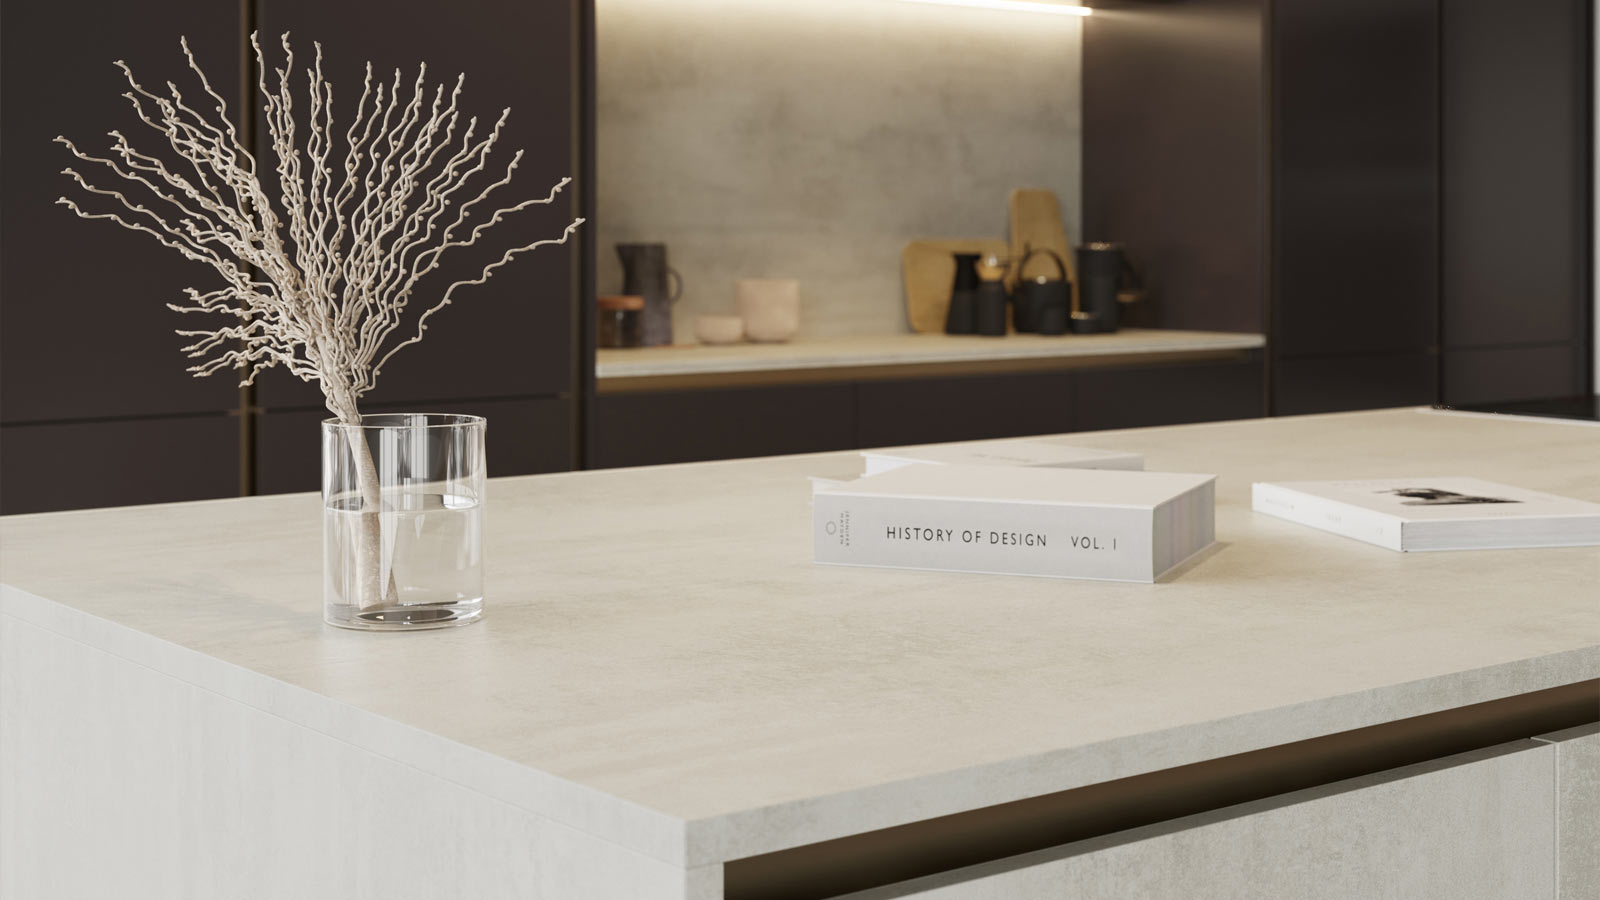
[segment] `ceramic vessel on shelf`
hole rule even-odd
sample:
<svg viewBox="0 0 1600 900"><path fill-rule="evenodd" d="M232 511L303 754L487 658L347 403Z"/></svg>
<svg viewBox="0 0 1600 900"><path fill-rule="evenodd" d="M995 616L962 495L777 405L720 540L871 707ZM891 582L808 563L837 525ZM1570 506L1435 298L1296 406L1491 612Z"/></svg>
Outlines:
<svg viewBox="0 0 1600 900"><path fill-rule="evenodd" d="M1087 243L1077 249L1077 268L1080 282L1079 309L1073 313L1072 330L1078 333L1097 333L1114 332L1118 329L1120 309L1119 292L1128 269L1121 244L1103 243Z"/></svg>
<svg viewBox="0 0 1600 900"><path fill-rule="evenodd" d="M672 305L681 297L683 285L681 275L667 264L667 247L661 243L623 243L615 246L625 273L622 294L642 296L645 303L643 311L642 340L645 346L669 345L673 342L672 323Z"/></svg>
<svg viewBox="0 0 1600 900"><path fill-rule="evenodd" d="M700 315L695 318L695 336L700 343L710 345L723 345L739 343L744 340L744 320L738 315Z"/></svg>
<svg viewBox="0 0 1600 900"><path fill-rule="evenodd" d="M1071 284L1067 277L1067 266L1061 255L1048 248L1029 248L1018 265L1019 272L1034 255L1045 254L1054 261L1059 277L1053 279L1043 274L1019 280L1014 302L1016 329L1020 332L1025 331L1048 335L1060 335L1066 333L1069 326L1071 306Z"/></svg>
<svg viewBox="0 0 1600 900"><path fill-rule="evenodd" d="M608 295L597 297L596 323L597 346L601 348L618 348L639 347L643 345L642 322L645 300L641 295Z"/></svg>
<svg viewBox="0 0 1600 900"><path fill-rule="evenodd" d="M484 592L483 554L483 508L485 481L485 420L478 416L400 413L363 416L360 425L346 425L330 418L322 426L324 621L343 628L383 631L412 631L466 624L481 617Z"/></svg>
<svg viewBox="0 0 1600 900"><path fill-rule="evenodd" d="M746 337L754 342L782 342L790 340L798 333L800 320L800 282L792 279L746 279L736 282L736 298Z"/></svg>
<svg viewBox="0 0 1600 900"><path fill-rule="evenodd" d="M977 331L976 295L979 283L977 267L982 254L976 253L958 252L953 254L956 264L950 300L946 315L945 330L946 334L971 334Z"/></svg>

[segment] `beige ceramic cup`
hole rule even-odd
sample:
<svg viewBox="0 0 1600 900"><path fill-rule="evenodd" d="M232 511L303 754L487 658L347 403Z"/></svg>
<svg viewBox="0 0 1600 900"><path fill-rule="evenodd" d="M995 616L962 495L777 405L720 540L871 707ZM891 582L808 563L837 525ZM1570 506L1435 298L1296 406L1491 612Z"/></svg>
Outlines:
<svg viewBox="0 0 1600 900"><path fill-rule="evenodd" d="M764 342L781 342L789 340L798 333L800 317L800 282L792 279L745 279L736 282L736 297L738 308L743 319L745 336L749 341Z"/></svg>

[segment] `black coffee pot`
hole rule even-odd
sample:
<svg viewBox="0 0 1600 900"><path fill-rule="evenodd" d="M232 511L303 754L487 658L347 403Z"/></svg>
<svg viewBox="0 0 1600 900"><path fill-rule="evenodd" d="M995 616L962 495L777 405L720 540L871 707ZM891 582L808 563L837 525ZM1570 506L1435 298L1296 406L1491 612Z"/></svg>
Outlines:
<svg viewBox="0 0 1600 900"><path fill-rule="evenodd" d="M1036 253L1046 254L1055 261L1060 278L1052 279L1042 276L1019 280L1014 299L1013 323L1017 332L1033 332L1050 335L1059 335L1067 333L1071 311L1071 286L1065 262L1059 254L1048 248L1034 248L1028 247L1016 268L1019 273L1025 270L1027 262Z"/></svg>

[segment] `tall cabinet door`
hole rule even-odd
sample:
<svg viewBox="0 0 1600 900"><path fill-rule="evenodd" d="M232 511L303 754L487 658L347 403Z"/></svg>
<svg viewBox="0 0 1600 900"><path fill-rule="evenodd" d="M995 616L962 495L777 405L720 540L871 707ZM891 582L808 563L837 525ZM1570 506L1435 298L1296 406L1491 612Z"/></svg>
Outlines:
<svg viewBox="0 0 1600 900"><path fill-rule="evenodd" d="M348 122L361 95L365 62L389 85L399 70L402 100L408 99L422 63L430 90L444 83L447 97L459 74L465 74L456 144L469 117L477 116L475 140L488 134L503 110L511 111L475 189L460 192L456 205L503 176L516 151L524 151L509 184L493 192L480 209L491 210L547 194L558 180L577 173L577 4L565 2L508 4L489 0L463 0L447 5L427 0L357 0L332 6L312 0L258 0L258 22L269 67L281 64L280 34L290 33L299 70L312 61L314 41L321 44L324 73L333 85L335 123ZM538 408L537 421L491 422L491 476L573 467L578 241L519 255L480 285L462 285L449 306L427 320L426 340L402 349L382 371L378 386L362 401L365 409L458 412L473 404L492 403L511 417ZM387 347L417 333L418 314L440 302L452 282L474 278L509 249L559 235L579 213L577 184L572 184L550 206L538 206L507 216L474 246L454 249L441 258L439 268L421 281ZM274 371L260 381L256 401L268 417L285 416L261 432L316 455L315 415L324 404L317 388ZM312 489L316 484L275 478L263 480L263 489ZM265 124L258 126L257 145L271 158ZM287 451L257 443L262 454ZM342 159L344 126L335 153ZM559 406L563 417L544 414Z"/></svg>
<svg viewBox="0 0 1600 900"><path fill-rule="evenodd" d="M1444 402L1474 404L1589 394L1590 251L1592 71L1591 6L1586 0L1526 0L1513 4L1487 0L1453 0L1441 6L1443 86L1442 125L1446 143L1443 164Z"/></svg>
<svg viewBox="0 0 1600 900"><path fill-rule="evenodd" d="M159 3L72 4L40 0L8 0L0 10L0 131L4 136L4 162L0 174L0 512L8 513L230 495L238 489L238 380L227 372L197 380L180 348L191 341L174 333L198 325L163 305L183 299L182 288L213 289L221 280L208 266L189 262L148 235L128 231L108 221L84 221L54 201L64 195L94 213L118 210L114 200L87 195L61 172L71 166L99 187L125 189L130 200L172 218L143 188L130 188L103 165L78 161L52 138L64 135L89 155L108 156L111 130L120 130L137 149L158 155L169 145L164 135L141 123L123 94L130 88L113 61L125 60L142 84L156 92L172 80L189 100L202 93L178 46L185 35L202 68L231 101L239 70L239 5L211 0L163 0Z"/></svg>
<svg viewBox="0 0 1600 900"><path fill-rule="evenodd" d="M1270 17L1273 343L1274 413L1291 414L1433 402L1437 393L1439 128L1438 0L1278 0Z"/></svg>

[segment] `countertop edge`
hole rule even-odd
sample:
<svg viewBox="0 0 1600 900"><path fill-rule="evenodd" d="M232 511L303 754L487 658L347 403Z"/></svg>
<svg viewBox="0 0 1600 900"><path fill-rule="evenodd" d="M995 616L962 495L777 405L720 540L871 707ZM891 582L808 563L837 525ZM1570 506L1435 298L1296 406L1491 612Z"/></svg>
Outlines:
<svg viewBox="0 0 1600 900"><path fill-rule="evenodd" d="M691 866L744 858L1129 777L1600 678L1599 644L1530 658L1215 720L1190 723L1061 750L1054 750L838 794L701 818L688 823L688 859Z"/></svg>
<svg viewBox="0 0 1600 900"><path fill-rule="evenodd" d="M692 355L697 348L685 344L682 359L662 360L658 351L649 359L596 361L596 380L638 378L860 367L882 367L1081 358L1104 356L1146 356L1156 360L1164 355L1201 352L1221 352L1259 349L1267 345L1264 334L1215 332L1179 332L1187 337L1183 340L1157 339L1142 343L1122 342L1100 345L1066 336L1061 346L1035 344L1006 346L996 339L974 338L990 342L972 345L985 352L956 352L948 348L920 348L915 351L893 349L893 342L874 349L864 340L860 349L847 348L820 338L813 353L794 352L793 347L807 347L806 343L779 345L785 348L769 358L695 359ZM643 348L648 353L662 348Z"/></svg>

